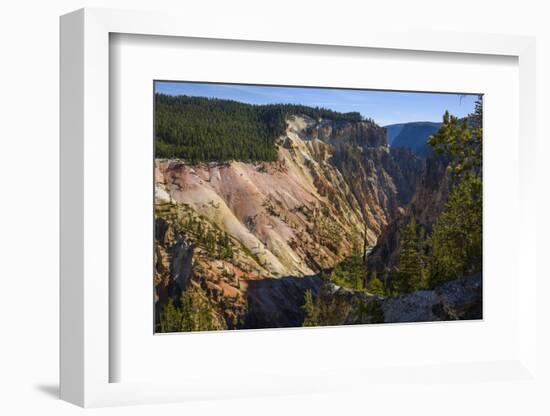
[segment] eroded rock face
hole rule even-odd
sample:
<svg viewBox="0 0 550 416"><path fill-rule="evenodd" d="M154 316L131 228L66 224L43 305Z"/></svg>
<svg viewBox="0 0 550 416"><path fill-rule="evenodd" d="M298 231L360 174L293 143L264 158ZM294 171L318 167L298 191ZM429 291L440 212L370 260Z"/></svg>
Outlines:
<svg viewBox="0 0 550 416"><path fill-rule="evenodd" d="M172 224L161 218L155 219L155 250L154 254L155 268L155 299L156 317L158 318L159 312L170 298L175 301L179 298L181 293L188 285L192 275L193 247L185 238L182 234L177 231Z"/></svg>
<svg viewBox="0 0 550 416"><path fill-rule="evenodd" d="M446 158L432 154L418 166L410 166L409 169L414 169L414 177L417 185L413 187L401 184L399 189L405 189L409 197L408 191L413 193L406 208L396 215L380 234L375 247L368 260L368 269L382 273L384 268L396 266L399 262L398 253L400 236L399 230L406 226L412 218L428 232L430 232L434 223L444 209L451 188L453 184L453 176L447 168L449 162ZM407 163L407 157L400 159L408 152L412 152L408 149L391 149L395 154L395 160L400 160L398 164L400 170ZM395 178L400 176L394 173Z"/></svg>
<svg viewBox="0 0 550 416"><path fill-rule="evenodd" d="M387 141L385 129L375 127L371 124L367 122L352 123L348 122L328 120L314 121L307 117L294 117L294 120L299 119L298 123L303 123L299 126L303 129L298 130L308 137L326 142L337 146L341 141L363 147L374 147L387 146ZM305 119L305 123L300 121Z"/></svg>
<svg viewBox="0 0 550 416"><path fill-rule="evenodd" d="M156 264L157 272L162 273L169 272L170 279L183 291L186 287L191 277L193 254L193 247L191 243L185 240L184 236L176 231L173 226L163 219L159 217L156 221L155 237L157 242L156 259Z"/></svg>

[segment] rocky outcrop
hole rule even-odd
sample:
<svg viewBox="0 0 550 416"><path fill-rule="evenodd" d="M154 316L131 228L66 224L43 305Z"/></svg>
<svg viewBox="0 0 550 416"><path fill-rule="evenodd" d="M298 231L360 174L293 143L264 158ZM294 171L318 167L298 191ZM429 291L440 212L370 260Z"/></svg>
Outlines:
<svg viewBox="0 0 550 416"><path fill-rule="evenodd" d="M389 298L384 300L382 308L384 312L384 322L388 323L432 321L438 320L436 316L433 312L433 308L435 304L435 295L434 291L420 290L413 293L394 298Z"/></svg>
<svg viewBox="0 0 550 416"><path fill-rule="evenodd" d="M171 224L162 218L156 218L155 223L155 248L154 257L155 269L154 273L155 289L155 308L156 312L155 316L158 324L160 312L169 299L177 302L182 292L188 285L192 275L193 247L177 229Z"/></svg>
<svg viewBox="0 0 550 416"><path fill-rule="evenodd" d="M320 291L320 303L324 304L339 301L343 310L347 309L345 316L341 317L340 324L389 323L422 322L474 319L482 319L482 277L480 273L472 276L461 278L444 283L432 290L422 290L396 297L382 297L363 292L338 287L332 284Z"/></svg>
<svg viewBox="0 0 550 416"><path fill-rule="evenodd" d="M302 130L304 134L312 139L317 139L335 146L343 142L363 147L374 147L387 146L387 140L385 130L376 126L368 122L351 123L351 122L327 120L321 120L316 122L309 118L303 116L299 117L298 116L293 119L302 118L306 120L306 129Z"/></svg>
<svg viewBox="0 0 550 416"><path fill-rule="evenodd" d="M155 255L156 269L159 274L168 274L171 280L178 285L180 290L184 290L189 282L191 275L193 255L193 247L191 243L185 240L184 236L175 230L168 222L161 218L158 218L155 223L155 237L157 242Z"/></svg>
<svg viewBox="0 0 550 416"><path fill-rule="evenodd" d="M447 282L437 287L435 291L436 304L434 308L434 314L443 320L481 319L483 310L482 300L483 296L482 289L482 276L481 273L470 277Z"/></svg>
<svg viewBox="0 0 550 416"><path fill-rule="evenodd" d="M430 291L422 290L400 297L387 299L383 303L385 322L410 322L475 319L482 319L482 278L481 273L473 276L458 279L447 282Z"/></svg>

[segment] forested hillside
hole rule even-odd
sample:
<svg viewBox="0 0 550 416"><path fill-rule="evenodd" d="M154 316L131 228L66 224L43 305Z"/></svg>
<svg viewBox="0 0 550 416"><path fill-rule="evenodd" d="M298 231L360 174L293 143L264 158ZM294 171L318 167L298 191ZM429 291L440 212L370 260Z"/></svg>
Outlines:
<svg viewBox="0 0 550 416"><path fill-rule="evenodd" d="M230 100L212 99L201 97L177 96L157 94L155 102L155 149L157 158L180 158L193 163L207 161L227 162L233 160L252 162L276 160L275 139L286 132L286 117L292 114L302 114L317 120L326 118L336 122L358 122L365 121L374 125L373 120L363 120L360 114L355 112L341 113L323 108L289 104L255 105Z"/></svg>

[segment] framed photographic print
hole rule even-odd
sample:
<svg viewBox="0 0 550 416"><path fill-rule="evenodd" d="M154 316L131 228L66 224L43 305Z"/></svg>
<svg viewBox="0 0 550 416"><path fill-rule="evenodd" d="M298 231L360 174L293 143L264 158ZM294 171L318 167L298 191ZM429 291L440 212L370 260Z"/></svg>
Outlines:
<svg viewBox="0 0 550 416"><path fill-rule="evenodd" d="M504 381L537 383L535 353L537 342L533 234L536 220L531 213L534 125L534 39L476 34L392 32L371 28L333 34L314 28L296 28L282 32L274 25L251 29L247 36L236 35L231 24L214 27L173 14L84 9L61 18L61 397L83 407L276 394L313 393L359 389L386 395L384 386L399 380L400 389L461 381L473 386ZM525 284L517 285L520 270Z"/></svg>

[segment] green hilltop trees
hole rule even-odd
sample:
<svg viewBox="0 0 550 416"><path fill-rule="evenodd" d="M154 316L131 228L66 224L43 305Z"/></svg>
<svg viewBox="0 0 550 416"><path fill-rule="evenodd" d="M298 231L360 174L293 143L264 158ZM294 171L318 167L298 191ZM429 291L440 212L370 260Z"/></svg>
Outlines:
<svg viewBox="0 0 550 416"><path fill-rule="evenodd" d="M212 99L203 97L173 96L162 94L155 94L155 152L157 158L177 158L186 160L192 163L205 162L226 162L232 160L237 160L246 162L275 161L277 156L274 140L286 132L286 117L293 114L302 114L316 119L325 118L338 122L365 122L375 124L371 119L363 119L358 112L341 113L322 108L288 104L253 105L230 100Z"/></svg>

